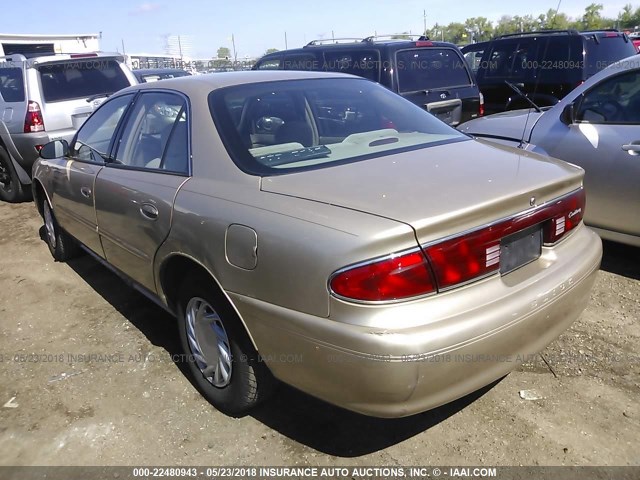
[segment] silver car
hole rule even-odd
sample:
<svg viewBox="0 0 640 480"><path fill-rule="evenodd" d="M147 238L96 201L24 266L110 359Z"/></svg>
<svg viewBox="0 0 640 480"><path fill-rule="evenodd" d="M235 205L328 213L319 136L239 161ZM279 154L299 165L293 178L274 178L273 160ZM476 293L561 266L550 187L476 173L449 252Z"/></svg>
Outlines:
<svg viewBox="0 0 640 480"><path fill-rule="evenodd" d="M0 200L15 202L24 200L30 192L32 167L42 146L50 141L60 139L71 140L79 127L105 98L118 90L137 83L136 79L124 62L124 57L118 53L93 52L76 54L49 54L26 57L20 53L0 57Z"/></svg>
<svg viewBox="0 0 640 480"><path fill-rule="evenodd" d="M167 80L128 88L108 100L87 120L70 144L59 140L44 147L34 169L34 196L46 226L48 245L55 259L66 260L82 248L177 316L184 357L200 391L218 410L239 416L268 395L278 379L315 396L354 411L382 417L407 416L452 401L498 379L550 343L578 317L586 305L601 258L601 241L581 221L584 205L583 169L532 153L472 140L409 102L368 80L340 74L274 71L234 73Z"/></svg>
<svg viewBox="0 0 640 480"><path fill-rule="evenodd" d="M559 103L552 108L537 112L526 110L511 111L468 122L460 126L460 130L479 138L483 138L549 155L582 167L585 171L585 190L589 200L584 221L604 238L640 247L640 57L634 56L613 64L597 74L570 93Z"/></svg>

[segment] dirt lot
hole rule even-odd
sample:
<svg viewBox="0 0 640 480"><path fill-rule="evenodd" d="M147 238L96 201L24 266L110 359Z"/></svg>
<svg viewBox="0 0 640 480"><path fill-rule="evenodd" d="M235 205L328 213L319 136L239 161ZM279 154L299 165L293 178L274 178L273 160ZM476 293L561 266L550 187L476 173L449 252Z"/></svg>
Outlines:
<svg viewBox="0 0 640 480"><path fill-rule="evenodd" d="M54 263L38 233L41 223L33 204L10 205L0 202L0 332L0 465L129 465L134 464L277 465L640 465L640 348L640 249L605 243L605 256L588 309L570 329L544 351L548 366L541 360L520 368L496 384L449 405L404 420L371 419L335 408L284 386L272 401L242 419L233 419L220 414L202 399L170 356L179 352L173 319L87 256L67 264ZM536 400L521 399L520 391L528 391Z"/></svg>

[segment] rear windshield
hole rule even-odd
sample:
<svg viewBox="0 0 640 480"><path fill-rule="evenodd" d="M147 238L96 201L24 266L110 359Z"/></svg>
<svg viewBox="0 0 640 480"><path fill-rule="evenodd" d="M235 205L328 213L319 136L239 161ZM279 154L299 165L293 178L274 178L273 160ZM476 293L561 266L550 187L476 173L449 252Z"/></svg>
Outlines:
<svg viewBox="0 0 640 480"><path fill-rule="evenodd" d="M95 60L46 64L37 67L40 74L44 100L48 102L55 102L89 97L99 94L110 94L131 85L119 63L113 60L105 60L97 58Z"/></svg>
<svg viewBox="0 0 640 480"><path fill-rule="evenodd" d="M592 75L621 59L626 58L637 53L631 41L625 42L623 36L602 36L597 43L593 38L588 38L586 45L587 76Z"/></svg>
<svg viewBox="0 0 640 480"><path fill-rule="evenodd" d="M449 48L423 48L398 51L396 55L399 89L399 93L403 93L449 87L471 85L471 80L465 62L458 52Z"/></svg>
<svg viewBox="0 0 640 480"><path fill-rule="evenodd" d="M18 68L3 68L0 63L0 95L5 102L21 102L25 100L24 82L23 78L22 69Z"/></svg>
<svg viewBox="0 0 640 480"><path fill-rule="evenodd" d="M221 137L231 157L242 170L255 175L276 175L304 169L325 168L330 166L424 148L444 143L466 140L465 136L437 119L417 106L377 84L362 79L342 78L295 80L246 84L214 90L209 96L210 110Z"/></svg>

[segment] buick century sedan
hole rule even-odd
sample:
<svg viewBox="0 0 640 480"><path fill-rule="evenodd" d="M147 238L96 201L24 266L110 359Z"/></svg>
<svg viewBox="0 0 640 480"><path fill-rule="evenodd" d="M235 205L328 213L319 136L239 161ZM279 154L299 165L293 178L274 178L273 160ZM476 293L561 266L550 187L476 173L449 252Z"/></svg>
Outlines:
<svg viewBox="0 0 640 480"><path fill-rule="evenodd" d="M210 403L229 415L241 415L266 397L279 380L343 408L380 417L408 416L454 400L501 378L568 328L586 306L602 254L600 238L582 224L585 204L581 168L532 153L470 139L415 105L368 80L341 74L275 71L234 73L175 79L127 88L110 97L84 124L70 144L60 140L46 145L34 169L34 197L44 220L47 243L55 259L64 262L82 250L88 252L177 317L180 338L194 383Z"/></svg>

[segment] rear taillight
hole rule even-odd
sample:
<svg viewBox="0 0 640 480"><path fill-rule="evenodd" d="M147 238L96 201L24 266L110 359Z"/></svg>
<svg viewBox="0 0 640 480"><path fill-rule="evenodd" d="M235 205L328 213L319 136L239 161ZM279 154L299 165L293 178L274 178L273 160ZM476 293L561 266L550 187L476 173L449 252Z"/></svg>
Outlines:
<svg viewBox="0 0 640 480"><path fill-rule="evenodd" d="M584 190L582 188L570 194L507 220L468 233L425 248L427 256L431 262L437 285L440 290L469 282L500 270L501 240L507 236L539 224L542 229L544 244L550 245L556 242L580 223L584 212L585 204Z"/></svg>
<svg viewBox="0 0 640 480"><path fill-rule="evenodd" d="M433 46L433 43L431 41L425 40L420 40L415 42L415 46L418 47L429 47Z"/></svg>
<svg viewBox="0 0 640 480"><path fill-rule="evenodd" d="M343 270L333 275L330 281L330 286L333 293L343 298L362 301L389 301L409 298L432 293L436 290L426 259L421 251L414 251L408 253L396 255Z"/></svg>
<svg viewBox="0 0 640 480"><path fill-rule="evenodd" d="M482 93L480 93L479 102L479 113L478 111L479 116L483 116L485 111L484 108L484 97Z"/></svg>
<svg viewBox="0 0 640 480"><path fill-rule="evenodd" d="M40 107L38 103L33 101L29 101L24 125L24 133L42 132L45 130L43 118L42 113Z"/></svg>
<svg viewBox="0 0 640 480"><path fill-rule="evenodd" d="M548 246L558 241L579 224L583 217L585 206L585 191L581 188L570 194L513 217L479 229L423 247L424 255L420 251L394 255L383 259L344 269L334 274L330 281L331 290L340 297L362 301L385 301L406 299L452 288L495 273L500 270L501 240L510 235L538 225L542 230L544 244Z"/></svg>
<svg viewBox="0 0 640 480"><path fill-rule="evenodd" d="M568 232L575 228L583 219L586 202L584 190L580 189L573 194L562 199L555 203L552 207L552 218L545 227L543 234L545 244L552 244L558 241Z"/></svg>

